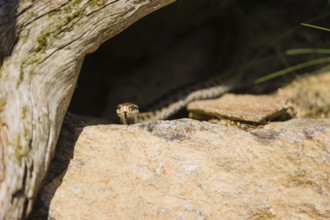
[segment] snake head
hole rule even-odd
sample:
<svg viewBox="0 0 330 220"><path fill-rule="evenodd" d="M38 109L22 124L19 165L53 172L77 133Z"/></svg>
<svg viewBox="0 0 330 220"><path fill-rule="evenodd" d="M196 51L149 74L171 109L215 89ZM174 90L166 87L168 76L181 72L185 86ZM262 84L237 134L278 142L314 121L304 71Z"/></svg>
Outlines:
<svg viewBox="0 0 330 220"><path fill-rule="evenodd" d="M137 122L137 114L139 113L139 109L138 106L132 103L123 103L118 105L116 111L117 115L119 118L121 123L124 124L133 124Z"/></svg>

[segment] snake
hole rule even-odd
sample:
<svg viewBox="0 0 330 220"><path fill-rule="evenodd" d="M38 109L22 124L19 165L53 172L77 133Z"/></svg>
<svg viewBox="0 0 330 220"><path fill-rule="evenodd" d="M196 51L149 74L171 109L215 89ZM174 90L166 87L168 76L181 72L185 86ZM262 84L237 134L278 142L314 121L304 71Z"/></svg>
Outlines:
<svg viewBox="0 0 330 220"><path fill-rule="evenodd" d="M238 83L238 79L233 79L223 80L223 77L217 76L211 79L200 82L188 84L176 90L170 92L159 98L157 102L153 103L143 111L141 113L138 105L133 103L128 102L122 103L117 106L116 113L121 123L126 125L158 120L162 120L167 119L177 113L192 101L209 99L216 98L243 85L242 83Z"/></svg>

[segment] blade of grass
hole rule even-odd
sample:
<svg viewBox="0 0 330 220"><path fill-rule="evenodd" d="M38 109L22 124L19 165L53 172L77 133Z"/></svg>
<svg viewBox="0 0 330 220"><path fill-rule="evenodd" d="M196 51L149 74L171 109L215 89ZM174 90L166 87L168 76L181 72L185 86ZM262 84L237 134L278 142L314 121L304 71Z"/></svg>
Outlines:
<svg viewBox="0 0 330 220"><path fill-rule="evenodd" d="M313 25L305 23L301 23L301 25L313 28L326 31L330 32L330 29L323 27L315 25Z"/></svg>
<svg viewBox="0 0 330 220"><path fill-rule="evenodd" d="M257 84L264 82L277 77L302 69L307 67L321 64L330 63L330 57L326 57L324 58L323 58L312 60L289 67L266 75L255 80L254 83Z"/></svg>
<svg viewBox="0 0 330 220"><path fill-rule="evenodd" d="M316 48L298 48L296 49L292 49L286 50L286 55L292 55L309 54L330 54L330 49Z"/></svg>
<svg viewBox="0 0 330 220"><path fill-rule="evenodd" d="M303 22L299 25L297 23L297 25L284 32L277 36L266 45L259 49L253 59L258 59L263 55L266 50L272 47L289 36L296 32L300 27L300 25L304 25L308 26L308 24ZM315 17L314 17L304 21L307 22L309 22L307 23L322 21L326 19L330 16L330 10L327 10L327 11L320 14ZM330 0L329 0L329 4L330 4Z"/></svg>

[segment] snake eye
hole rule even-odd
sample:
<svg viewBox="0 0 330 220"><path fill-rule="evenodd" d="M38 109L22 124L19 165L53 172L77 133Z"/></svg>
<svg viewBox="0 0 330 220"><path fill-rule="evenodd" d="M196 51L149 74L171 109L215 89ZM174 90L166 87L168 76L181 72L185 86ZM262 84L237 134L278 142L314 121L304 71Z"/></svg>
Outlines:
<svg viewBox="0 0 330 220"><path fill-rule="evenodd" d="M139 109L137 105L132 105L132 110L137 111L139 111Z"/></svg>
<svg viewBox="0 0 330 220"><path fill-rule="evenodd" d="M139 109L137 105L133 104L130 105L131 112L137 114L135 113L139 113Z"/></svg>
<svg viewBox="0 0 330 220"><path fill-rule="evenodd" d="M118 113L121 111L122 107L121 103L120 105L117 106L116 111Z"/></svg>

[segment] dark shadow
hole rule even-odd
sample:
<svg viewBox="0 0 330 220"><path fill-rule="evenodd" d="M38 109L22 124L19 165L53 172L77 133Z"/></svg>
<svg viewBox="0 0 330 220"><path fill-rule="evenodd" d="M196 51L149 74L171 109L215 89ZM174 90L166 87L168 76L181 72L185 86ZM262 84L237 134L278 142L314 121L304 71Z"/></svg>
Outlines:
<svg viewBox="0 0 330 220"><path fill-rule="evenodd" d="M17 34L17 26L16 28L17 22L17 18L18 0L4 0L0 1L0 68L4 58L5 57L10 55L14 45L16 43L17 39L16 32Z"/></svg>
<svg viewBox="0 0 330 220"><path fill-rule="evenodd" d="M224 8L215 3L223 1L208 0L210 1L193 1L180 1L145 17L120 34L105 43L94 53L87 56L81 70L77 88L74 94L69 110L73 113L105 118L114 122L116 105L123 102L131 102L137 104L141 109L176 88L182 89L185 84L226 72L230 72L231 77L237 74L243 74L246 81L298 64L307 60L316 59L323 55L310 54L291 56L286 56L285 51L289 49L300 48L326 48L330 46L327 32L302 26L300 23L304 22L327 27L328 17L324 17L329 10L329 6L326 1L317 1L313 2L305 0L299 2L292 0L281 2L273 0L239 1ZM253 94L270 93L288 83L299 73L305 73L321 66L315 66L311 68L287 74L270 82L251 87ZM173 53L173 60L167 60L165 54L195 37L200 37L183 53ZM199 60L193 58L203 53L196 50L198 43L207 49L210 55L205 60L201 55ZM204 63L204 67L194 65L199 62ZM194 66L193 71L186 66ZM164 77L174 71L170 77ZM161 65L161 60L166 60Z"/></svg>

